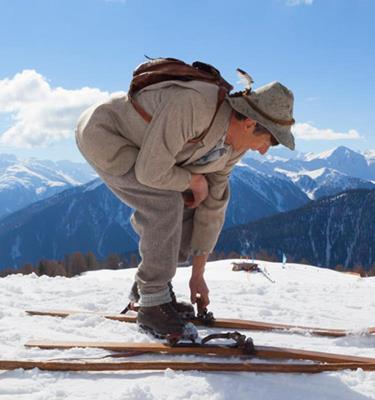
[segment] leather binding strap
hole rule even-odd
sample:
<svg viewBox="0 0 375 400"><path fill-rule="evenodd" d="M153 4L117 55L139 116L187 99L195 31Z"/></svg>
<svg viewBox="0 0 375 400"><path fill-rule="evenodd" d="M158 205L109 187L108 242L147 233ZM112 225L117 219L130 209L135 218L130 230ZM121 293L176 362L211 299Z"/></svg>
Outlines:
<svg viewBox="0 0 375 400"><path fill-rule="evenodd" d="M214 121L219 109L223 102L227 93L227 89L223 87L219 87L217 103L215 112L213 117L208 128L197 138L189 140L188 143L198 143L202 141L207 134L211 127ZM132 96L132 95L127 96L129 97L130 101L134 108L138 113L145 121L146 123L150 123L152 119L152 116L146 112L143 108Z"/></svg>

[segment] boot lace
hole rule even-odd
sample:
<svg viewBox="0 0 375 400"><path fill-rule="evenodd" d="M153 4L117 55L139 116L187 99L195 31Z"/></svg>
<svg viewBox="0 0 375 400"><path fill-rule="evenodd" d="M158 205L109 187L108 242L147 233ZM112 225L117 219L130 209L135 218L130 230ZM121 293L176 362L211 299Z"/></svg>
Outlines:
<svg viewBox="0 0 375 400"><path fill-rule="evenodd" d="M168 285L169 291L171 298L171 300L172 304L176 304L177 302L176 296L174 292L173 287L171 282L169 282Z"/></svg>

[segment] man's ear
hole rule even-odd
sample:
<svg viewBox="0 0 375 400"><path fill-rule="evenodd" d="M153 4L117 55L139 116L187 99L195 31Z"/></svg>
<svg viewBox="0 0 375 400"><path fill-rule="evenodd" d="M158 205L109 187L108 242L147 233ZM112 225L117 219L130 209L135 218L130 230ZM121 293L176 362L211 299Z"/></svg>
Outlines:
<svg viewBox="0 0 375 400"><path fill-rule="evenodd" d="M255 120L248 118L245 121L245 125L246 129L254 128L257 122Z"/></svg>

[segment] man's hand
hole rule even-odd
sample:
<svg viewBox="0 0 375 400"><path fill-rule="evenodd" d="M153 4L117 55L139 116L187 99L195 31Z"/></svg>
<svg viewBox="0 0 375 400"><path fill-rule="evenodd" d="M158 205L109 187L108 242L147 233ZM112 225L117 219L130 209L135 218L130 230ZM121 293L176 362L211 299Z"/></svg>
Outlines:
<svg viewBox="0 0 375 400"><path fill-rule="evenodd" d="M209 290L206 284L204 277L204 273L205 265L207 261L208 257L208 252L207 254L197 255L193 256L193 260L192 273L189 285L191 293L191 301L194 305L197 301L197 295L199 295L201 303L201 308L206 308L210 302L209 299Z"/></svg>
<svg viewBox="0 0 375 400"><path fill-rule="evenodd" d="M197 297L200 297L201 304L202 308L206 308L210 302L209 299L209 290L203 276L192 276L189 283L191 294L191 303L194 304L197 302Z"/></svg>
<svg viewBox="0 0 375 400"><path fill-rule="evenodd" d="M194 208L198 207L200 203L206 199L208 195L208 183L204 175L198 174L192 174L189 188L192 193L192 198L188 198L188 197L184 195L185 205L189 208Z"/></svg>

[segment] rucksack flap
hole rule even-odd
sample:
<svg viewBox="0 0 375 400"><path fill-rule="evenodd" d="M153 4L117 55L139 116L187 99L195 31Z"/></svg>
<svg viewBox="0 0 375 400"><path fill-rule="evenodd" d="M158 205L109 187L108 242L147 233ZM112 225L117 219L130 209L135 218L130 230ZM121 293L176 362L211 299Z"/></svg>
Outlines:
<svg viewBox="0 0 375 400"><path fill-rule="evenodd" d="M140 90L150 85L161 82L171 80L179 80L184 81L199 80L215 84L226 91L228 94L234 87L222 77L219 70L209 64L198 61L196 61L191 65L174 58L157 58L155 59L151 59L139 65L134 71L128 94L132 96Z"/></svg>

